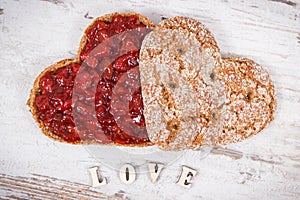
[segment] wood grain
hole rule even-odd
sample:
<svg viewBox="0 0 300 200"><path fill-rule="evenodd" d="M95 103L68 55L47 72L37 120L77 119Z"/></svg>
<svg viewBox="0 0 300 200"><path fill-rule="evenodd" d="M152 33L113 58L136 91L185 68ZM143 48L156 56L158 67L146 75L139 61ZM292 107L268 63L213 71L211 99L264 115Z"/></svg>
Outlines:
<svg viewBox="0 0 300 200"><path fill-rule="evenodd" d="M21 198L28 199L47 199L51 200L62 199L106 199L116 199L114 200L128 199L121 191L111 196L95 191L90 186L83 184L68 181L42 175L34 174L30 177L17 176L13 176L5 174L0 174L0 190L2 193L4 199L6 198L10 199L13 198L17 199Z"/></svg>
<svg viewBox="0 0 300 200"><path fill-rule="evenodd" d="M299 70L300 56L300 0L251 0L247 1L231 0L183 0L165 1L153 0L139 1L135 0L117 1L109 0L105 1L41 0L16 1L2 0L0 4L0 60L1 64L0 79L0 155L0 199L91 199L95 198L166 199L299 199L300 195L300 74ZM224 56L243 56L255 60L268 70L274 83L278 105L274 121L261 133L243 142L223 147L215 147L203 160L199 151L189 151L164 169L156 183L152 185L148 173L138 173L136 182L128 186L119 180L117 171L105 165L106 161L95 159L84 146L74 146L60 143L50 140L41 133L25 105L35 78L44 68L62 59L74 57L83 31L93 18L116 11L135 11L147 16L157 24L162 18L181 15L195 18L204 23L213 33ZM198 171L197 175L193 177L191 189L187 190L176 185L183 164ZM108 184L97 189L90 188L91 182L88 168L99 165L102 176L107 177ZM135 166L138 172L143 170L143 166Z"/></svg>
<svg viewBox="0 0 300 200"><path fill-rule="evenodd" d="M296 6L297 4L295 2L286 0L270 0L270 1L282 3L292 6Z"/></svg>

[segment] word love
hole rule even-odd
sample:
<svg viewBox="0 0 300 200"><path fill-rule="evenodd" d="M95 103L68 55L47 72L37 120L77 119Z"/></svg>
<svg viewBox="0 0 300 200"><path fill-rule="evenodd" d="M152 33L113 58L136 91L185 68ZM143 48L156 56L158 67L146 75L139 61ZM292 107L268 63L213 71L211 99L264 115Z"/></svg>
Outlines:
<svg viewBox="0 0 300 200"><path fill-rule="evenodd" d="M119 173L119 177L121 181L125 184L132 184L136 179L136 171L133 165L129 164L125 164L120 168ZM196 175L197 171L193 169L186 166L182 166L182 169L181 174L176 184L181 186L185 188L190 188L191 186L190 180ZM101 177L98 172L100 168L96 167L93 167L89 169L89 170L92 180L92 187L97 187L102 186L107 184L107 180L105 177ZM156 182L164 166L163 164L149 162L148 165L149 173L152 184Z"/></svg>

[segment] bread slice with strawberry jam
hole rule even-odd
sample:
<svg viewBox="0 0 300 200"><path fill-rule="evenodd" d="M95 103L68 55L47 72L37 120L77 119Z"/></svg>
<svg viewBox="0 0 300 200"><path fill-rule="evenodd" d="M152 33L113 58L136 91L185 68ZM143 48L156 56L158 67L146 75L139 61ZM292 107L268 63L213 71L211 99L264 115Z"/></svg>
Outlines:
<svg viewBox="0 0 300 200"><path fill-rule="evenodd" d="M71 59L63 60L52 65L45 69L36 79L28 101L27 103L34 118L40 127L43 133L53 139L63 142L75 144L112 144L130 146L143 146L152 145L147 135L143 113L143 108L138 69L139 62L138 58L140 45L144 37L154 25L148 18L138 14L129 12L127 13L116 13L105 15L96 19L87 27L81 40L77 55L75 59ZM123 99L118 98L119 94L123 94ZM127 103L124 107L124 102Z"/></svg>

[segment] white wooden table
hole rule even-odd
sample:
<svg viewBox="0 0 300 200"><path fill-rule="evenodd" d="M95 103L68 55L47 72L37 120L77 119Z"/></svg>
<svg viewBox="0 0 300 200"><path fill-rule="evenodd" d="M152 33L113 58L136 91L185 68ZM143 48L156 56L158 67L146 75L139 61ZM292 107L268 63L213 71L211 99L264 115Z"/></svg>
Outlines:
<svg viewBox="0 0 300 200"><path fill-rule="evenodd" d="M0 60L1 64L0 79L0 132L0 199L56 199L60 198L69 199L120 199L124 198L135 199L300 199L300 47L300 0L252 0L248 1L226 0L205 1L179 0L116 1L42 0L0 0ZM244 56L255 60L268 70L274 82L278 104L275 120L261 133L243 142L224 147L215 148L205 159L200 159L200 152L189 151L185 155L163 170L159 179L155 184L151 183L148 174L138 174L137 179L132 185L126 185L121 182L117 172L95 160L85 148L56 142L44 136L40 131L25 105L35 78L44 68L61 59L74 57L83 31L93 18L116 11L129 11L138 12L147 16L157 24L163 17L181 15L196 18L208 26L214 34L224 56L229 55ZM191 189L185 189L175 184L180 174L182 164L198 170L198 175L194 177ZM100 166L101 174L108 178L108 184L98 188L92 188L88 167Z"/></svg>

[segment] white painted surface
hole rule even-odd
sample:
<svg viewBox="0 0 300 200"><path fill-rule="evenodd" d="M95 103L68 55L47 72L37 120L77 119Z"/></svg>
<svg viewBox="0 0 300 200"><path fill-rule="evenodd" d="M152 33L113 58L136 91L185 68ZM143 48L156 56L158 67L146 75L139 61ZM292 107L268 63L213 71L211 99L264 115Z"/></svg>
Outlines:
<svg viewBox="0 0 300 200"><path fill-rule="evenodd" d="M6 177L4 173L13 177L28 177L28 184L32 184L34 174L52 177L69 181L88 185L92 184L88 169L94 166L100 166L101 175L108 178L108 184L95 190L110 195L121 192L131 199L274 199L300 199L300 66L300 0L266 0L234 1L226 0L206 1L202 0L160 1L156 0L136 1L90 1L68 0L20 1L0 0L0 28L0 60L1 64L0 79L0 174L0 196L32 198L29 194L38 196L37 191L21 192L14 188L12 183L4 180L20 180ZM181 158L163 170L157 182L152 184L148 174L138 174L135 182L130 185L122 184L117 172L99 164L83 147L64 144L50 140L41 133L25 105L35 78L44 68L61 59L74 57L83 31L92 20L84 17L86 15L95 17L117 11L132 11L147 15L155 24L163 17L182 15L196 18L208 26L214 34L223 55L239 55L254 59L269 71L274 82L277 95L278 106L275 119L263 132L243 142L226 147L213 149L212 153L204 159L199 159L201 152L189 151ZM183 164L198 171L197 176L193 178L193 186L188 190L176 185ZM60 191L53 186L53 191Z"/></svg>

